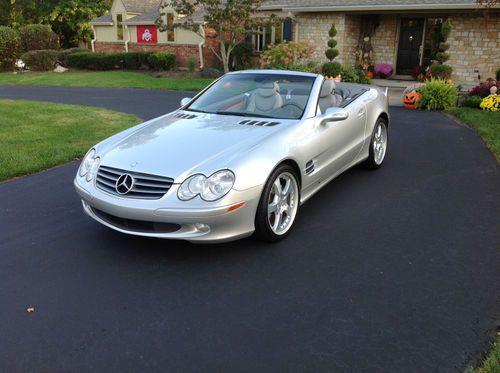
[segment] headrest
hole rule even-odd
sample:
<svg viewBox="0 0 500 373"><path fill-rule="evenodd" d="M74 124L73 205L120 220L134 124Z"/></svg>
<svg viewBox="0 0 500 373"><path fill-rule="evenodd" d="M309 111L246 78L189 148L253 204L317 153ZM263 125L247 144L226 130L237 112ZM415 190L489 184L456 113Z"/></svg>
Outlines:
<svg viewBox="0 0 500 373"><path fill-rule="evenodd" d="M259 83L257 91L257 94L262 97L269 97L273 95L277 92L279 92L279 88L278 84L272 81L265 81Z"/></svg>
<svg viewBox="0 0 500 373"><path fill-rule="evenodd" d="M336 86L334 81L329 79L326 79L324 82L320 92L320 96L321 98L329 96L335 90Z"/></svg>

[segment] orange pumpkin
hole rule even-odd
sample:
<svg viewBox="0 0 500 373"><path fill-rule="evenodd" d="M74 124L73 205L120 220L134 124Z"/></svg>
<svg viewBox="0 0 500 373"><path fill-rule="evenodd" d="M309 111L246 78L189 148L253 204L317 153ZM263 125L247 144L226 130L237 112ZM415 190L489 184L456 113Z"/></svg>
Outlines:
<svg viewBox="0 0 500 373"><path fill-rule="evenodd" d="M404 107L408 109L417 109L419 100L421 99L421 95L420 93L415 91L412 91L405 94L403 99Z"/></svg>
<svg viewBox="0 0 500 373"><path fill-rule="evenodd" d="M366 77L370 79L373 79L374 75L375 74L371 71L366 71L365 74Z"/></svg>

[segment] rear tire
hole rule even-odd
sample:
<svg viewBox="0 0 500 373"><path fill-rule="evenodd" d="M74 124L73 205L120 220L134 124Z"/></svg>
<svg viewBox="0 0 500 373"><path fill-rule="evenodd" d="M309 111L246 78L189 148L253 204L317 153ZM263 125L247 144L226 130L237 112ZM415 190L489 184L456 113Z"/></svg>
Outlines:
<svg viewBox="0 0 500 373"><path fill-rule="evenodd" d="M277 167L273 172L266 183L260 199L255 218L255 237L260 240L270 242L276 242L282 239L288 235L293 227L298 214L300 199L300 190L297 176L293 168L288 165L284 164Z"/></svg>
<svg viewBox="0 0 500 373"><path fill-rule="evenodd" d="M371 138L369 150L369 154L368 158L364 161L363 165L367 168L372 169L378 169L382 164L385 158L387 150L388 138L388 134L387 123L385 119L379 118L376 123Z"/></svg>

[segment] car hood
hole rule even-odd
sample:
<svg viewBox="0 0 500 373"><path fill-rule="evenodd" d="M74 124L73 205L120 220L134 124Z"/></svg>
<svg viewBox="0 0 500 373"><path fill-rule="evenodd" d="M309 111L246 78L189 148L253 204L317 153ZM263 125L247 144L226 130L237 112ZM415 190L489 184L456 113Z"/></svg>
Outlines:
<svg viewBox="0 0 500 373"><path fill-rule="evenodd" d="M103 165L137 172L160 175L174 178L176 183L181 182L188 176L198 172L208 174L220 169L226 168L231 161L236 157L247 152L264 138L279 130L283 123L272 126L252 126L239 123L245 120L257 120L261 122L269 122L264 118L247 118L236 116L197 113L194 118L182 118L177 115L195 115L191 112L175 112L175 113L152 120L127 136L108 144L101 155ZM285 122L282 120L274 120L274 122Z"/></svg>

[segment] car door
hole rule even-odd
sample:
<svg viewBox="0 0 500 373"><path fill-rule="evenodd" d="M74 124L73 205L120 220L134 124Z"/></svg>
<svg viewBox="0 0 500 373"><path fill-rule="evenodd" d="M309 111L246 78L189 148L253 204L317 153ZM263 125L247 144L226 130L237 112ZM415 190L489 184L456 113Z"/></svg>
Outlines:
<svg viewBox="0 0 500 373"><path fill-rule="evenodd" d="M344 120L321 123L320 114L317 117L317 129L319 133L319 139L320 153L318 159L320 166L320 180L325 181L345 170L354 160L361 150L363 144L366 121L366 106L364 102L360 102L354 101L345 108L348 114L348 118Z"/></svg>

